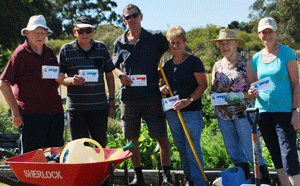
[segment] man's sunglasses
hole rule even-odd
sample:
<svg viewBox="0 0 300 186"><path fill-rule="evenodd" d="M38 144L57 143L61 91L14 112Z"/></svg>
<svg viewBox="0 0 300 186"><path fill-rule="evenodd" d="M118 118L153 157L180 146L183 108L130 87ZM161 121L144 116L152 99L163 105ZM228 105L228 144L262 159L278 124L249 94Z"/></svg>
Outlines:
<svg viewBox="0 0 300 186"><path fill-rule="evenodd" d="M132 18L130 17L136 18L140 15L139 14L137 11L136 13L134 13L131 15L124 16L125 20L128 20Z"/></svg>
<svg viewBox="0 0 300 186"><path fill-rule="evenodd" d="M78 33L79 34L84 34L85 31L88 35L89 34L92 32L93 28L90 27L86 29L80 29L82 28L76 29L75 29Z"/></svg>

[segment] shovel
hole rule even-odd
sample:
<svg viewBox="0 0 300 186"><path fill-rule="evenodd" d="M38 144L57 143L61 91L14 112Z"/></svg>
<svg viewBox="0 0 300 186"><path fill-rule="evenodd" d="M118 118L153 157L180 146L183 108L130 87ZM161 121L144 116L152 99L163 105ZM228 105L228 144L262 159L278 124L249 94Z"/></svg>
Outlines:
<svg viewBox="0 0 300 186"><path fill-rule="evenodd" d="M257 108L250 108L246 109L247 118L250 123L252 127L252 137L253 155L254 166L255 180L255 185L258 186L260 185L260 176L259 163L258 148L257 131L257 126L259 114L259 109ZM251 113L255 113L256 117L254 123L250 117L250 115Z"/></svg>
<svg viewBox="0 0 300 186"><path fill-rule="evenodd" d="M182 125L192 150L197 162L200 169L203 177L207 185L209 185L208 182L208 180L204 172L203 168L201 164L198 156L192 141L190 136L183 119L180 111L178 110L177 109L177 113ZM161 65L162 64L158 64L162 75L167 86L171 89L168 82L165 74ZM172 96L174 96L172 92L172 90L170 94Z"/></svg>

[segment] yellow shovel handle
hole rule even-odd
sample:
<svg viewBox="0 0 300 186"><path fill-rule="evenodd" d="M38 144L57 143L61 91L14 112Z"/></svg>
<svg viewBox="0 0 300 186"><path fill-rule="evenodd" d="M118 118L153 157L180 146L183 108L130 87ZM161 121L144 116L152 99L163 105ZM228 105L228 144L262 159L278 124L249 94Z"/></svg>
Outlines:
<svg viewBox="0 0 300 186"><path fill-rule="evenodd" d="M209 181L208 180L205 174L202 166L200 162L199 158L195 149L193 143L191 139L188 131L185 124L181 114L180 110L177 110L177 113L180 120L183 128L184 130L190 145L196 159L200 169L204 178L205 182ZM171 89L168 82L165 74L161 65L162 64L158 64L162 75L167 86ZM171 96L174 96L172 92L172 90L170 93Z"/></svg>

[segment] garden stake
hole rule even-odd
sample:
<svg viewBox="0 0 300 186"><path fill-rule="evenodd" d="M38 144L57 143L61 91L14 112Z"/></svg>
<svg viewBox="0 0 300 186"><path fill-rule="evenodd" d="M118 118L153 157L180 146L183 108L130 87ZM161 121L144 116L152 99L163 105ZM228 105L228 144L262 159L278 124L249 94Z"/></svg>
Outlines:
<svg viewBox="0 0 300 186"><path fill-rule="evenodd" d="M247 110L246 108L247 118L248 120L252 126L252 138L253 156L254 165L255 181L255 185L258 186L260 185L260 176L259 163L258 148L257 131L256 129L259 115L258 116L259 110L258 108L248 108ZM255 113L256 115L256 117L255 122L252 121L250 117L250 113Z"/></svg>
<svg viewBox="0 0 300 186"><path fill-rule="evenodd" d="M196 159L200 169L205 181L207 184L208 186L208 181L203 169L202 165L201 164L198 156L195 149L192 141L191 140L190 136L183 119L181 114L180 110L177 110L177 113L182 125L182 126L184 130L190 145ZM161 64L158 64L161 71L161 73L167 86L171 89L168 82L162 67ZM174 96L171 90L170 95L173 96Z"/></svg>

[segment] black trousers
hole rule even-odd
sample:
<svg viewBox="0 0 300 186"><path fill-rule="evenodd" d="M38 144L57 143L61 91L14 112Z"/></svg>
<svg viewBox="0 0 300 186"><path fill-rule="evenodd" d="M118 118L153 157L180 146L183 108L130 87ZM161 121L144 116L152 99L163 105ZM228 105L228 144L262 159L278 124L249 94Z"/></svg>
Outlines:
<svg viewBox="0 0 300 186"><path fill-rule="evenodd" d="M73 140L81 138L91 138L98 142L103 148L106 146L107 142L107 126L108 116L107 109L102 109L104 110L86 111L68 111L67 114L67 119L70 127L71 139Z"/></svg>
<svg viewBox="0 0 300 186"><path fill-rule="evenodd" d="M41 114L26 114L22 115L23 120L23 124L20 128L20 133L21 133L19 145L20 153L24 153L39 149L39 148L54 147L58 147L63 146L64 142L63 138L64 124L64 116L63 112L58 114L49 115Z"/></svg>
<svg viewBox="0 0 300 186"><path fill-rule="evenodd" d="M288 176L293 176L299 174L300 169L296 142L297 136L296 132L291 124L292 113L278 112L271 113L269 112L259 113L259 127L262 134L267 147L269 151L276 169L284 168Z"/></svg>

